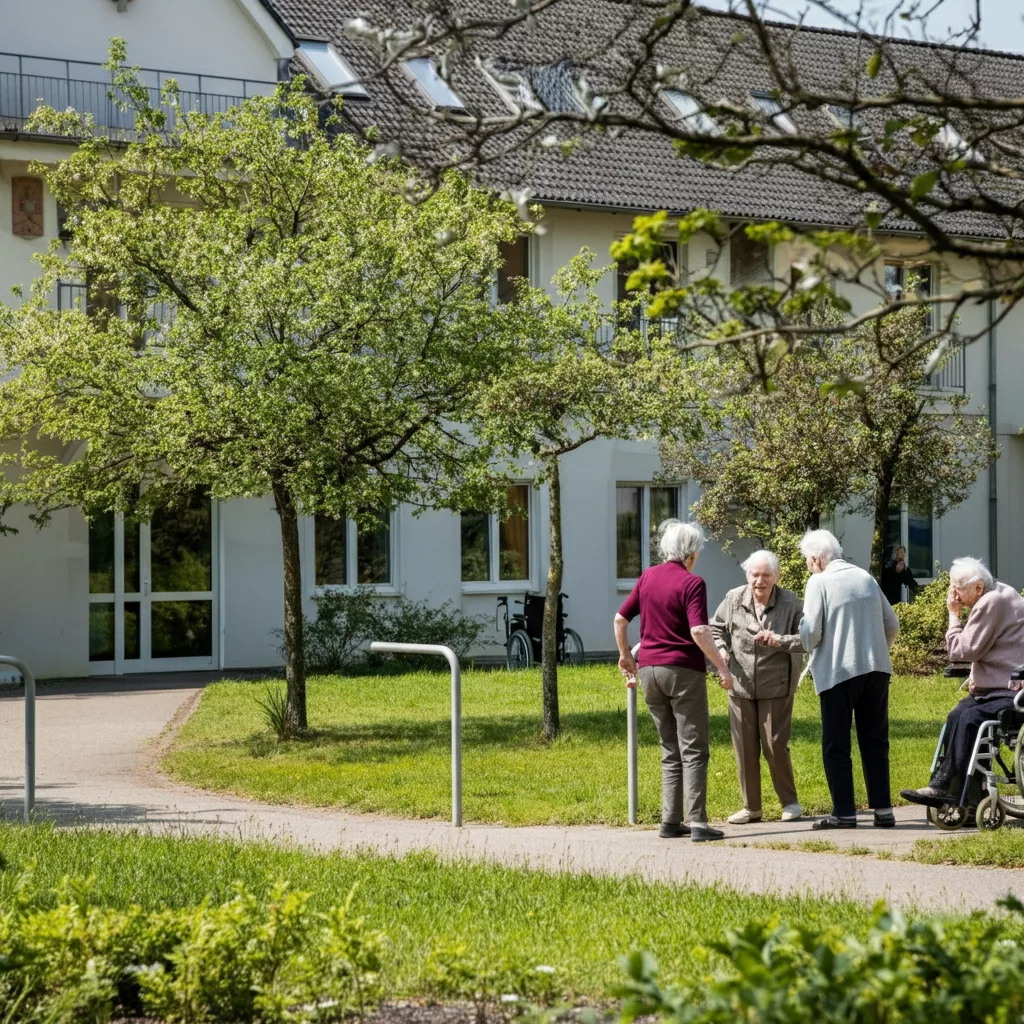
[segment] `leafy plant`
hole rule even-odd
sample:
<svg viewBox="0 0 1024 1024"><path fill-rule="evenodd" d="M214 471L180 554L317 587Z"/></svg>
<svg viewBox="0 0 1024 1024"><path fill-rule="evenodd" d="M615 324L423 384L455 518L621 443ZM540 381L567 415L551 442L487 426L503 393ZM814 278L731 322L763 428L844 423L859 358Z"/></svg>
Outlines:
<svg viewBox="0 0 1024 1024"><path fill-rule="evenodd" d="M287 691L281 687L267 686L264 691L263 695L255 698L256 703L261 709L266 725L274 734L278 740L283 740L288 735L287 708Z"/></svg>
<svg viewBox="0 0 1024 1024"><path fill-rule="evenodd" d="M899 603L894 608L900 623L900 631L891 651L894 671L898 673L930 673L940 670L947 661L944 642L948 624L948 614L946 603L949 586L949 573L939 572L934 581L921 589L912 603Z"/></svg>

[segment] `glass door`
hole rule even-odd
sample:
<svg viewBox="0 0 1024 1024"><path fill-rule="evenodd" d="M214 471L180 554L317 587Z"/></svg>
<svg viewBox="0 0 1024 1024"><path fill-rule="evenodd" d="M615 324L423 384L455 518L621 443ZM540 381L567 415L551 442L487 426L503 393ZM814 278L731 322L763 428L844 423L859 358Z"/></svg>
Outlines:
<svg viewBox="0 0 1024 1024"><path fill-rule="evenodd" d="M215 602L215 524L212 504L204 494L198 492L186 507L158 512L148 524L125 523L122 517L109 514L95 518L89 525L89 658L91 675L214 668Z"/></svg>

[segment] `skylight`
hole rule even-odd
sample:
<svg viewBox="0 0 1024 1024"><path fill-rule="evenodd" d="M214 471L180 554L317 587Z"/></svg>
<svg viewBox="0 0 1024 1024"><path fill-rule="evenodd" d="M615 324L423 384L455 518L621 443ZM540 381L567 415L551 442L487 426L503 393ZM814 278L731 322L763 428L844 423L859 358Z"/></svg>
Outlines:
<svg viewBox="0 0 1024 1024"><path fill-rule="evenodd" d="M554 64L513 66L505 65L496 65L490 73L492 79L499 88L507 102L516 108L528 110L545 110L552 113L574 113L582 110L587 91L584 82L577 82L572 66L566 60ZM589 96L595 108L599 109L606 101L600 96Z"/></svg>
<svg viewBox="0 0 1024 1024"><path fill-rule="evenodd" d="M834 104L829 104L827 108L828 112L835 121L843 128L852 129L859 127L860 117L859 113L848 107Z"/></svg>
<svg viewBox="0 0 1024 1024"><path fill-rule="evenodd" d="M950 155L971 163L983 163L984 159L976 148L969 145L954 127L947 122L940 130L936 137L938 144Z"/></svg>
<svg viewBox="0 0 1024 1024"><path fill-rule="evenodd" d="M440 77L431 58L414 58L403 62L405 68L434 106L438 108L458 110L464 110L465 106L463 102L444 79Z"/></svg>
<svg viewBox="0 0 1024 1024"><path fill-rule="evenodd" d="M780 101L771 94L766 92L752 92L751 96L760 109L776 128L787 134L797 134L796 126L789 116L783 110Z"/></svg>
<svg viewBox="0 0 1024 1024"><path fill-rule="evenodd" d="M717 126L712 118L702 110L696 100L690 94L677 90L663 90L663 96L669 105L686 127L703 134L717 134Z"/></svg>
<svg viewBox="0 0 1024 1024"><path fill-rule="evenodd" d="M524 70L516 68L496 68L489 74L492 80L505 100L514 110L535 111L544 109L530 85L529 78Z"/></svg>
<svg viewBox="0 0 1024 1024"><path fill-rule="evenodd" d="M299 43L298 52L307 64L315 73L321 84L329 91L349 96L367 97L367 92L358 82L356 76L344 58L327 42L304 41Z"/></svg>

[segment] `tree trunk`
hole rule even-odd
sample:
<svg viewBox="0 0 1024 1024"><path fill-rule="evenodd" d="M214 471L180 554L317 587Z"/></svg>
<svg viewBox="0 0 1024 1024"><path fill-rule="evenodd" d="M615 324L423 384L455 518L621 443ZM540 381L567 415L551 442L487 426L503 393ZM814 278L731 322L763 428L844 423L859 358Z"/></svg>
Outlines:
<svg viewBox="0 0 1024 1024"><path fill-rule="evenodd" d="M894 470L886 464L881 470L876 480L875 494L874 525L871 551L870 574L880 581L885 558L885 539L894 481Z"/></svg>
<svg viewBox="0 0 1024 1024"><path fill-rule="evenodd" d="M542 646L542 678L543 738L550 740L557 736L560 728L558 694L558 659L557 655L558 607L563 577L563 564L559 464L558 455L549 461L548 469L550 535L548 571L543 623Z"/></svg>
<svg viewBox="0 0 1024 1024"><path fill-rule="evenodd" d="M284 594L284 640L286 663L287 706L286 710L285 739L300 736L307 732L306 671L304 657L302 591L298 514L291 496L284 484L275 483L273 490L280 522L282 540Z"/></svg>

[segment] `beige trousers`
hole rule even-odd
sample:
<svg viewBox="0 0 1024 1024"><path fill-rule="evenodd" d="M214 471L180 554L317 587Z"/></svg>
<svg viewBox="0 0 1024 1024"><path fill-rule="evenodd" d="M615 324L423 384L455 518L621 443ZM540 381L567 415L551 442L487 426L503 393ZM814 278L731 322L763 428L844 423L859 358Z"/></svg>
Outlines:
<svg viewBox="0 0 1024 1024"><path fill-rule="evenodd" d="M783 807L798 802L789 747L795 694L785 697L758 700L729 696L729 716L731 736L736 758L743 806L752 813L761 813L762 809L760 760L762 751L767 762L773 786Z"/></svg>

